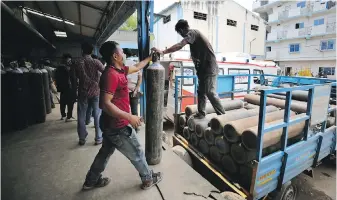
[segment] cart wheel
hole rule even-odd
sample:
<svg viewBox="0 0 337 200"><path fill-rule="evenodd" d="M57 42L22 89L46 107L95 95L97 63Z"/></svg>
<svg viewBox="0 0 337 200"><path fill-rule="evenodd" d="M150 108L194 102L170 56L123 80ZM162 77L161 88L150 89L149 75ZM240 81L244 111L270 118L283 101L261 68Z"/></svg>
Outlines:
<svg viewBox="0 0 337 200"><path fill-rule="evenodd" d="M193 165L191 157L187 151L186 149L179 145L177 145L172 148L172 149L175 154L176 154L190 166L193 168Z"/></svg>
<svg viewBox="0 0 337 200"><path fill-rule="evenodd" d="M224 200L244 200L246 199L241 196L235 193L231 192L224 192L220 194L222 195L220 196L222 196Z"/></svg>
<svg viewBox="0 0 337 200"><path fill-rule="evenodd" d="M281 191L272 192L274 193L270 195L272 196L272 200L296 200L297 192L297 190L296 186L291 183L291 181L289 181L282 186Z"/></svg>

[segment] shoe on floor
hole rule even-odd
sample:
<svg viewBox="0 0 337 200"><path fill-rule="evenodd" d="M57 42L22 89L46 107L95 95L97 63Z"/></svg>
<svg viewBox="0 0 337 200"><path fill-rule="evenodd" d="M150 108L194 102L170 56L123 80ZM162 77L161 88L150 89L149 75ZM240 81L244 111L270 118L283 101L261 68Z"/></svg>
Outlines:
<svg viewBox="0 0 337 200"><path fill-rule="evenodd" d="M61 117L60 121L61 120L64 120L65 117Z"/></svg>
<svg viewBox="0 0 337 200"><path fill-rule="evenodd" d="M93 121L88 121L90 122L87 122L84 124L88 125Z"/></svg>
<svg viewBox="0 0 337 200"><path fill-rule="evenodd" d="M84 140L80 140L78 144L81 146L85 145L86 141Z"/></svg>
<svg viewBox="0 0 337 200"><path fill-rule="evenodd" d="M102 144L102 141L95 141L95 145L98 145Z"/></svg>
<svg viewBox="0 0 337 200"><path fill-rule="evenodd" d="M68 118L64 121L67 122L71 122L76 121L76 119L72 117L70 118Z"/></svg>
<svg viewBox="0 0 337 200"><path fill-rule="evenodd" d="M201 119L205 118L205 115L199 114L201 113L196 113L196 114L192 116L196 119Z"/></svg>
<svg viewBox="0 0 337 200"><path fill-rule="evenodd" d="M82 187L82 190L89 190L94 188L103 187L107 186L111 181L111 179L106 177L102 178L102 176L97 182L96 184L92 185L90 185L85 182Z"/></svg>
<svg viewBox="0 0 337 200"><path fill-rule="evenodd" d="M162 173L160 172L156 173L153 173L152 176L152 180L144 181L141 186L141 189L145 190L149 189L160 182L162 179Z"/></svg>

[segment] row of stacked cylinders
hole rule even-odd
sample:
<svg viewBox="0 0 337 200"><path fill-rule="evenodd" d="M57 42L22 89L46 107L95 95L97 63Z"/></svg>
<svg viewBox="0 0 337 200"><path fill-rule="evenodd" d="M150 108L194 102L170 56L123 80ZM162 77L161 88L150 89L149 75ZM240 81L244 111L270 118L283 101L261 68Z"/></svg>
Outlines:
<svg viewBox="0 0 337 200"><path fill-rule="evenodd" d="M252 104L245 103L241 100L221 100L222 105L227 113L218 117L210 103L206 107L206 112L209 113L204 119L194 119L192 115L197 112L197 105L191 105L186 107L185 111L185 115L181 115L178 122L180 127L178 132L195 148L215 164L220 169L235 178L243 186L249 189L250 183L252 165L252 161L256 159L257 151L257 128L259 117L260 102L255 102L248 100L259 96L257 95L246 95L245 100ZM283 121L284 111L285 100L281 100L283 105L268 105L265 110L266 114L265 123L269 126ZM281 149L280 137L282 133L282 129L269 133L270 138L264 137L262 154L265 156ZM288 137L288 146L302 140L305 121L288 127L289 132ZM291 120L306 115L301 112L306 109L306 102L302 101L303 105L296 102L295 106L290 113ZM337 123L332 123L331 126L335 125Z"/></svg>
<svg viewBox="0 0 337 200"><path fill-rule="evenodd" d="M46 69L33 69L29 70L26 68L14 68L16 69L2 70L1 73L1 89L2 93L1 106L1 115L2 133L25 129L30 125L45 122L47 114L51 113L51 102L49 77Z"/></svg>

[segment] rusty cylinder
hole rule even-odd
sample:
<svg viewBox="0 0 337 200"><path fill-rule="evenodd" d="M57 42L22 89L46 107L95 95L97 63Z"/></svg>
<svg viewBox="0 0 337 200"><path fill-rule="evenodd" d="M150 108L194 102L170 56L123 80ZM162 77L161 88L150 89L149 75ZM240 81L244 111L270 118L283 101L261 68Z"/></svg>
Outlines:
<svg viewBox="0 0 337 200"><path fill-rule="evenodd" d="M217 116L217 114L215 113L210 113L212 114L208 114L204 117L206 118L201 119L197 119L192 116L187 120L187 124L189 129L191 130L189 131L195 131L196 124L203 123L205 123L207 125L212 118Z"/></svg>
<svg viewBox="0 0 337 200"><path fill-rule="evenodd" d="M257 126L259 121L259 116L252 116L254 117L250 117L233 121L228 122L224 127L224 132L223 130L224 136L229 142L234 143L238 142L240 139L242 132L246 130L247 128ZM265 123L271 122L276 120L283 119L284 117L284 110L280 110L282 111L278 111L267 113L265 116ZM294 112L290 111L290 116L294 116L295 114Z"/></svg>
<svg viewBox="0 0 337 200"><path fill-rule="evenodd" d="M209 127L205 129L204 138L206 142L210 145L214 145L215 143L215 135L211 128Z"/></svg>
<svg viewBox="0 0 337 200"><path fill-rule="evenodd" d="M190 140L191 136L191 134L188 128L189 127L184 127L183 132L183 136L186 140Z"/></svg>
<svg viewBox="0 0 337 200"><path fill-rule="evenodd" d="M232 144L231 147L231 155L235 162L237 162L239 164L244 164L249 162L255 159L256 157L256 151L250 151L246 149L241 145L243 144Z"/></svg>
<svg viewBox="0 0 337 200"><path fill-rule="evenodd" d="M226 155L222 157L221 162L222 166L225 171L230 173L231 174L236 174L238 172L239 166L239 165L235 163L233 159L228 155Z"/></svg>
<svg viewBox="0 0 337 200"><path fill-rule="evenodd" d="M256 150L257 146L258 125L247 129L243 132L241 137L243 145L249 150ZM263 142L263 147L261 148L265 148L276 144L280 141L282 135L283 129L284 128L282 128L269 132L264 135ZM300 134L303 130L305 124L305 121L304 121L288 126L288 138L292 138ZM263 126L267 127L273 125L278 124L283 122L283 119L279 120L278 120L268 123L267 123ZM306 114L302 113L304 114L297 115L290 117L290 120L294 120L298 118L306 116Z"/></svg>
<svg viewBox="0 0 337 200"><path fill-rule="evenodd" d="M199 142L199 138L197 137L195 133L191 133L190 140L191 144L195 147L198 147Z"/></svg>
<svg viewBox="0 0 337 200"><path fill-rule="evenodd" d="M292 100L291 105L291 110L292 110L298 113L306 113L307 105L307 103L303 102L298 102L300 101L294 102ZM285 100L278 99L269 97L267 97L266 105L271 105L284 109L285 107ZM260 96L258 95L251 94L247 94L246 96L245 94L244 100L248 102L256 105L260 105Z"/></svg>
<svg viewBox="0 0 337 200"><path fill-rule="evenodd" d="M215 115L214 117L209 120L201 121L200 122L196 124L195 129L195 131L198 137L203 137L206 128L209 127L210 123L210 120L217 117L219 115ZM246 111L246 109L242 108L240 109L238 109L227 111L226 114L229 115L232 113L237 112ZM215 134L221 134L221 132L215 132Z"/></svg>
<svg viewBox="0 0 337 200"><path fill-rule="evenodd" d="M183 128L186 126L186 116L184 115L180 115L179 117L179 121L178 122L180 127Z"/></svg>
<svg viewBox="0 0 337 200"><path fill-rule="evenodd" d="M222 137L224 136L217 136L215 139L215 145L218 149L221 154L225 154L229 153L230 149L230 144L226 141L227 140Z"/></svg>
<svg viewBox="0 0 337 200"><path fill-rule="evenodd" d="M223 107L225 111L229 110L240 109L238 108L243 108L244 104L243 101L239 100L235 100L223 99L224 100L220 100L221 104ZM187 117L188 117L198 112L197 104L193 104L195 105L190 105L185 108L185 113ZM205 111L206 109L206 113L215 113L215 111L211 103L207 103L206 106Z"/></svg>
<svg viewBox="0 0 337 200"><path fill-rule="evenodd" d="M248 110L259 108L259 106L258 105L250 104L249 103L245 106L243 107Z"/></svg>
<svg viewBox="0 0 337 200"><path fill-rule="evenodd" d="M221 154L216 146L211 146L209 152L211 159L216 163L221 163L222 154Z"/></svg>
<svg viewBox="0 0 337 200"><path fill-rule="evenodd" d="M220 115L216 117L211 119L210 123L210 127L218 134L222 134L223 129L224 125L230 121L246 118L259 115L259 108L256 108L256 109L240 111L241 112L234 112L229 114L229 113L222 115ZM267 105L266 110L267 113L279 110L279 109L274 106L268 106Z"/></svg>
<svg viewBox="0 0 337 200"><path fill-rule="evenodd" d="M204 155L208 155L209 153L209 146L205 140L204 139L200 139L198 146L198 148L202 154L203 153Z"/></svg>
<svg viewBox="0 0 337 200"><path fill-rule="evenodd" d="M162 145L163 123L164 97L165 68L160 64L158 54L152 54L152 59L153 63L146 69L146 99L147 103L146 112L146 124L145 131L146 129L145 142L145 155L148 165L155 165L160 163L162 156Z"/></svg>

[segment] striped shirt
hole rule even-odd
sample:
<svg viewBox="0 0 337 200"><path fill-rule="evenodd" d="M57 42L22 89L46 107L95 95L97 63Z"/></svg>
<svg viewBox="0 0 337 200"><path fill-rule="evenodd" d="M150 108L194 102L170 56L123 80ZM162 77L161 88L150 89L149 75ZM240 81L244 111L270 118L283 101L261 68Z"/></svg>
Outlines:
<svg viewBox="0 0 337 200"><path fill-rule="evenodd" d="M92 97L99 96L100 92L99 87L100 72L103 72L104 68L104 67L100 61L91 57L91 55L87 55L77 61L75 65L76 66L77 74L79 81L78 96L81 97Z"/></svg>

